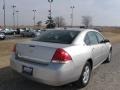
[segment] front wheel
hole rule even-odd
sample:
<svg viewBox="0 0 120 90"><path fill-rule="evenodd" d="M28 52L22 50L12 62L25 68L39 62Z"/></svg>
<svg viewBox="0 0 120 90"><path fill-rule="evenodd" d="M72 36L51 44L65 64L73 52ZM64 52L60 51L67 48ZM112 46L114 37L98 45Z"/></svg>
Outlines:
<svg viewBox="0 0 120 90"><path fill-rule="evenodd" d="M105 62L110 63L112 59L112 51L110 51L108 56Z"/></svg>
<svg viewBox="0 0 120 90"><path fill-rule="evenodd" d="M91 66L89 62L87 62L84 67L81 75L79 80L76 82L77 86L84 87L88 84L91 76L91 69L92 71Z"/></svg>
<svg viewBox="0 0 120 90"><path fill-rule="evenodd" d="M30 36L33 38L36 36L33 34Z"/></svg>

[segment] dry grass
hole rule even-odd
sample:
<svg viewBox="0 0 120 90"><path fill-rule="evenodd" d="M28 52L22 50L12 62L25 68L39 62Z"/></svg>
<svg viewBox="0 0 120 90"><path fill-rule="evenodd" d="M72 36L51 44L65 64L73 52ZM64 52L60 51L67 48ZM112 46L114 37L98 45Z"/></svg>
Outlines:
<svg viewBox="0 0 120 90"><path fill-rule="evenodd" d="M20 42L25 40L27 39L19 40L21 39L18 39L14 40L10 40L4 41L0 41L0 68L2 68L8 66L9 66L10 60L9 61L10 58L10 54L11 56L12 49L15 43Z"/></svg>
<svg viewBox="0 0 120 90"><path fill-rule="evenodd" d="M15 43L27 40L29 39L14 39L16 40L12 40L0 41L0 68L4 68L3 67L9 66L10 63L10 59L9 61L11 53L13 47ZM120 33L104 32L102 32L105 36L107 38L114 44L115 43L120 43Z"/></svg>
<svg viewBox="0 0 120 90"><path fill-rule="evenodd" d="M107 32L102 32L103 35L113 43L111 44L120 43L120 33Z"/></svg>
<svg viewBox="0 0 120 90"><path fill-rule="evenodd" d="M120 28L118 27L103 27L103 30L106 32L119 33L120 33Z"/></svg>

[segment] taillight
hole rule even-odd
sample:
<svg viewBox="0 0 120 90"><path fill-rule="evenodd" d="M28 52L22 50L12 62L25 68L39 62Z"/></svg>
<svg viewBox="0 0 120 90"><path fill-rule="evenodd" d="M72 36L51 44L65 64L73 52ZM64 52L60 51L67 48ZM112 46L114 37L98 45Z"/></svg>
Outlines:
<svg viewBox="0 0 120 90"><path fill-rule="evenodd" d="M15 44L12 51L15 53L16 51L16 44Z"/></svg>
<svg viewBox="0 0 120 90"><path fill-rule="evenodd" d="M52 59L52 62L55 63L66 63L72 60L71 56L64 50L59 48L60 49L57 49Z"/></svg>

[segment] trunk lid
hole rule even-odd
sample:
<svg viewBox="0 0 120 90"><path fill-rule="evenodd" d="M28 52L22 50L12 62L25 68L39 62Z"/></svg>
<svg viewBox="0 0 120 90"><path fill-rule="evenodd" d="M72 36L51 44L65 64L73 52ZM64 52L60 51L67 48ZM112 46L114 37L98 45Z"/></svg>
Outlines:
<svg viewBox="0 0 120 90"><path fill-rule="evenodd" d="M34 41L30 41L28 42L20 43L16 45L16 49L17 57L18 57L22 60L33 62L38 63L42 63L46 64L50 63L53 56L57 48L64 48L69 46L64 44L49 43L41 42Z"/></svg>

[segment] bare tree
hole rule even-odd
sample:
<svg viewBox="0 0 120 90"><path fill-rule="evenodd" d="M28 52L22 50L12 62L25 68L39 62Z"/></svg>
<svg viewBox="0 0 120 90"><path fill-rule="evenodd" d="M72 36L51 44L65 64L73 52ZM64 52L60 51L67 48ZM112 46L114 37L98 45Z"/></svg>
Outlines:
<svg viewBox="0 0 120 90"><path fill-rule="evenodd" d="M54 21L56 25L56 27L61 27L65 26L65 20L62 16L58 16L54 18Z"/></svg>
<svg viewBox="0 0 120 90"><path fill-rule="evenodd" d="M92 25L92 17L88 16L82 16L82 21L83 25L87 28Z"/></svg>

